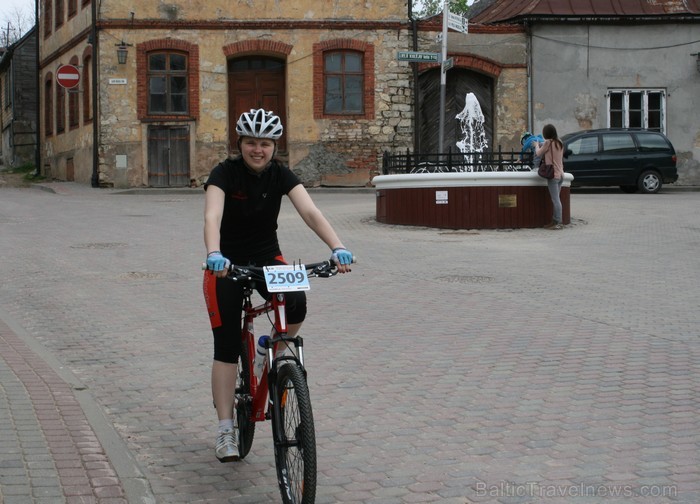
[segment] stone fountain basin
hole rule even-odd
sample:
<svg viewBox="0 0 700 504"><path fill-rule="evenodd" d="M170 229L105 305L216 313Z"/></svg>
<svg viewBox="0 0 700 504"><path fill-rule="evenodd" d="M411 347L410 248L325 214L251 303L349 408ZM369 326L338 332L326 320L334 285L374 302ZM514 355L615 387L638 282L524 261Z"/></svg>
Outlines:
<svg viewBox="0 0 700 504"><path fill-rule="evenodd" d="M538 176L535 171L517 172L482 172L428 173L375 176L372 181L376 189L376 218L379 223L409 225L456 229L496 229L541 227L552 221L553 211L546 180ZM566 173L560 196L562 204L564 224L570 224L570 187L574 176Z"/></svg>

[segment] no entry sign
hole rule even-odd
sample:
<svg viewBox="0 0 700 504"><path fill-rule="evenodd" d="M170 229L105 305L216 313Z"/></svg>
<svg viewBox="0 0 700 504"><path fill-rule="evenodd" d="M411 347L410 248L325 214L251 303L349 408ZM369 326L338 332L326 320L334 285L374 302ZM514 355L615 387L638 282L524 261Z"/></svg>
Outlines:
<svg viewBox="0 0 700 504"><path fill-rule="evenodd" d="M79 69L72 65L66 64L59 67L57 71L56 78L58 84L65 88L70 89L78 85L80 78L80 74Z"/></svg>

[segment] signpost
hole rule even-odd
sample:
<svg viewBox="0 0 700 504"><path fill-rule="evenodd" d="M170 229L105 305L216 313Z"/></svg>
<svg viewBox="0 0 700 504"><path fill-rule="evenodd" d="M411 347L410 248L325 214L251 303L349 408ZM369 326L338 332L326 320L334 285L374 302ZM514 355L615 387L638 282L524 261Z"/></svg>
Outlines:
<svg viewBox="0 0 700 504"><path fill-rule="evenodd" d="M468 20L462 16L454 13L448 12L448 16L447 23L449 28L462 33L468 33Z"/></svg>
<svg viewBox="0 0 700 504"><path fill-rule="evenodd" d="M56 80L58 84L67 89L71 89L75 87L79 84L80 78L80 74L79 69L72 65L66 64L59 67L56 74Z"/></svg>
<svg viewBox="0 0 700 504"><path fill-rule="evenodd" d="M449 58L448 58L442 63L443 69L445 72L452 68L454 65L454 59L455 58L451 57Z"/></svg>
<svg viewBox="0 0 700 504"><path fill-rule="evenodd" d="M439 127L439 132L438 149L439 153L443 153L444 135L445 99L446 89L446 73L454 64L454 58L447 58L447 34L448 28L463 33L468 33L468 20L461 15L455 14L449 12L449 4L447 0L443 0L443 26L441 39L442 45L441 53L436 53L412 51L399 51L396 58L401 61L432 63L441 63Z"/></svg>
<svg viewBox="0 0 700 504"><path fill-rule="evenodd" d="M454 62L451 57L448 61L447 54L447 34L448 28L458 31L462 33L467 33L467 19L460 15L454 14L449 12L449 0L444 0L443 7L443 19L441 65L439 126L439 134L438 147L441 154L444 150L445 109L446 91L446 75L448 70L453 66Z"/></svg>
<svg viewBox="0 0 700 504"><path fill-rule="evenodd" d="M399 51L397 54L397 58L399 61L420 62L432 62L437 63L441 62L439 53L424 52L412 51Z"/></svg>

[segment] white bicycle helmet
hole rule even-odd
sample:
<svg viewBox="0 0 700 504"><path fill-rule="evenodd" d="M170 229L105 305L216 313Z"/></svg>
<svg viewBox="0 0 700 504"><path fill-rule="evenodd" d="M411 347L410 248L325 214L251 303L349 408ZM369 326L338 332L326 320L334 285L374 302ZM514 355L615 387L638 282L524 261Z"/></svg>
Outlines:
<svg viewBox="0 0 700 504"><path fill-rule="evenodd" d="M272 112L261 109L251 109L250 112L242 113L237 123L236 128L237 134L242 137L264 138L276 140L282 136L283 128L280 118Z"/></svg>

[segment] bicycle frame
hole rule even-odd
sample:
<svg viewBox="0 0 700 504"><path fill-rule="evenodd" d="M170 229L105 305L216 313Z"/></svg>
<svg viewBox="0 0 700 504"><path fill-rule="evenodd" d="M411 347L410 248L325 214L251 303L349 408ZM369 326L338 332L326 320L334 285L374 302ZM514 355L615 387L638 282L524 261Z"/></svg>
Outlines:
<svg viewBox="0 0 700 504"><path fill-rule="evenodd" d="M304 372L303 349L303 339L299 337L291 338L287 336L286 305L286 299L284 293L277 293L272 295L272 299L254 307L251 298L253 288L247 286L244 290L244 321L242 331L242 337L248 341L246 358L250 364L249 369L250 392L253 399L252 404L252 421L257 422L269 419L269 404L268 397L272 397L272 388L269 383L274 383L275 362L280 359L275 357L275 353L281 341L293 343L298 357L286 356L282 358L297 360ZM266 346L267 359L259 381L255 376L253 363L256 355L257 344L253 330L253 320L270 312L274 313L273 324L275 335L271 337Z"/></svg>
<svg viewBox="0 0 700 504"><path fill-rule="evenodd" d="M228 279L243 282L243 309L241 333L243 352L240 356L234 403L234 420L238 419L240 459L248 454L254 439L256 422L271 420L278 482L284 504L313 503L316 495L317 464L314 422L303 355L303 339L298 336L288 336L287 309L285 289L292 291L291 280L276 282L280 277L273 273L269 276L263 276L266 270L257 266L239 267L228 265ZM254 332L254 320L264 315L272 324L273 330L266 344L267 357L259 380L255 375L254 366L258 346ZM338 269L331 260L305 265L309 277L331 277L338 273ZM258 305L253 305L252 297L256 281L269 281L275 284L269 299ZM275 355L281 346L291 349L293 344L293 354ZM304 286L306 278L294 275L295 280Z"/></svg>

